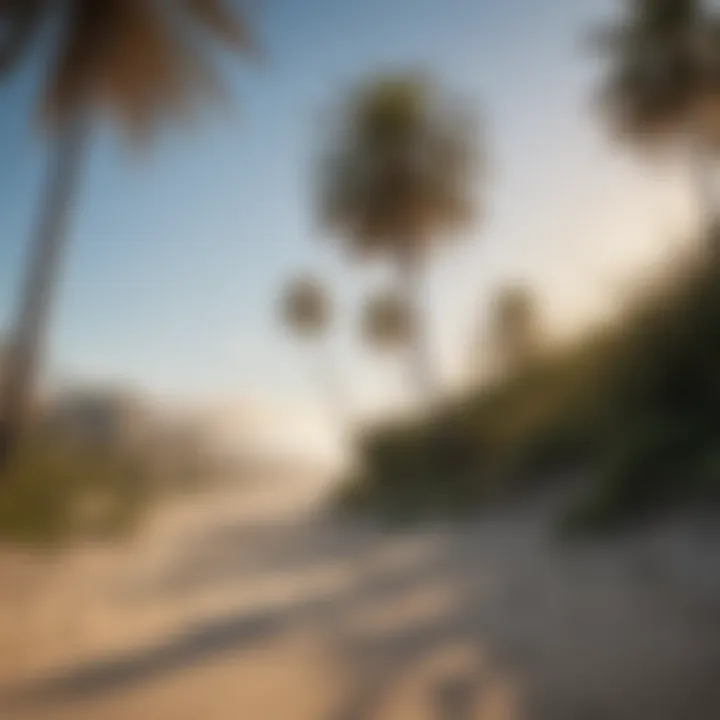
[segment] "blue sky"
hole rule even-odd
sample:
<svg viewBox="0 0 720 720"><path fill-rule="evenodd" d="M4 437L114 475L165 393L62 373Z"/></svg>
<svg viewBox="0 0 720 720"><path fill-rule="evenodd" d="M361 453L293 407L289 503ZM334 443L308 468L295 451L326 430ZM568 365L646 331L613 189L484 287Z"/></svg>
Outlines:
<svg viewBox="0 0 720 720"><path fill-rule="evenodd" d="M312 212L313 151L322 143L322 115L355 80L385 69L424 67L479 110L490 163L482 194L487 217L439 259L431 275L432 324L447 375L460 373L466 348L491 291L505 279L528 278L535 284L553 323L571 323L612 303L620 278L674 241L688 213L682 189L656 176L610 142L590 103L597 70L583 43L594 20L606 17L616 3L585 0L269 0L256 4L255 19L266 57L255 66L224 62L233 108L230 112L207 113L193 128L167 128L149 152L132 152L108 126L97 127L53 319L48 372L54 377L80 377L131 383L161 393L194 397L262 397L297 400L313 397L304 357L276 324L275 298L282 282L296 271L310 271L330 280L337 294L342 323L335 350L340 369L357 396L383 387L377 371L351 340L357 299L381 277L381 270L349 268L317 227ZM0 323L8 325L29 230L37 209L48 149L41 141L32 114L42 73L31 63L0 88Z"/></svg>

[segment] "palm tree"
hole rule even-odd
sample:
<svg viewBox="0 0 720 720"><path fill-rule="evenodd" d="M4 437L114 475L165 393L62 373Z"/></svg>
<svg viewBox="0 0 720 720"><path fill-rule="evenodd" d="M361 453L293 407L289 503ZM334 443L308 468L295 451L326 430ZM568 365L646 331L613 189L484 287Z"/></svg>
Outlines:
<svg viewBox="0 0 720 720"><path fill-rule="evenodd" d="M223 42L232 50L249 51L250 38L239 14L226 8L221 0L0 0L0 73L7 74L34 48L33 42L45 24L53 27L57 44L42 93L41 112L46 130L51 133L57 150L53 160L13 331L12 350L0 395L3 415L0 430L0 455L5 458L15 446L25 424L61 261L65 250L68 220L76 195L93 123L104 115L112 116L133 139L147 139L160 122L183 115L199 106L202 101L218 95L219 87L206 41Z"/></svg>
<svg viewBox="0 0 720 720"><path fill-rule="evenodd" d="M3 32L0 36L0 72L4 72L14 64L24 49L31 35L35 29L40 15L41 7L41 0L1 0L0 5L0 17L2 21Z"/></svg>
<svg viewBox="0 0 720 720"><path fill-rule="evenodd" d="M319 376L323 386L323 391L329 395L333 408L333 412L339 413L344 410L344 406L333 368L329 367L327 362L329 355L327 347L321 346L320 340L326 335L331 322L331 307L329 298L321 283L311 277L299 277L289 282L283 291L281 299L281 313L284 324L302 340L316 345L321 348L318 354ZM340 419L333 416L333 420Z"/></svg>
<svg viewBox="0 0 720 720"><path fill-rule="evenodd" d="M380 256L390 260L397 269L413 315L415 368L420 386L431 390L436 379L427 336L422 330L420 321L425 270L433 248L452 232L466 226L474 216L473 178L476 156L474 122L467 110L444 96L434 84L423 76L411 74L380 78L363 84L353 90L344 103L321 166L321 219L331 232L337 232L353 257Z"/></svg>
<svg viewBox="0 0 720 720"><path fill-rule="evenodd" d="M522 285L508 285L499 291L494 301L493 311L492 330L494 350L503 370L512 372L522 366L534 357L539 348L540 332L537 302L530 290Z"/></svg>
<svg viewBox="0 0 720 720"><path fill-rule="evenodd" d="M412 319L406 300L403 296L395 292L386 292L372 297L365 304L362 320L362 334L366 343L379 351L393 351L406 346L413 336Z"/></svg>
<svg viewBox="0 0 720 720"><path fill-rule="evenodd" d="M330 306L328 298L321 284L313 278L307 277L300 277L289 282L283 291L281 309L283 322L301 338L315 340L324 334L329 326L330 318Z"/></svg>
<svg viewBox="0 0 720 720"><path fill-rule="evenodd" d="M699 0L633 0L628 2L625 17L616 25L602 29L599 35L600 47L611 60L611 69L601 90L600 98L608 110L619 136L642 145L680 145L688 152L702 215L706 218L711 237L717 242L720 217L713 184L712 167L720 134L720 18Z"/></svg>

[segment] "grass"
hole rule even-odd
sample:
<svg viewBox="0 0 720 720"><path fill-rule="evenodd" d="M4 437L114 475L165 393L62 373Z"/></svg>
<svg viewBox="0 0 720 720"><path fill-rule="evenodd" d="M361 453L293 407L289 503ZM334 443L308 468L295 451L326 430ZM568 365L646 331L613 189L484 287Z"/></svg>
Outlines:
<svg viewBox="0 0 720 720"><path fill-rule="evenodd" d="M465 513L500 495L525 492L573 471L582 481L578 498L560 522L563 529L575 531L607 529L689 503L715 502L720 496L720 445L716 440L720 425L720 265L715 258L699 257L682 263L637 297L615 322L585 335L568 346L556 348L501 382L475 391L437 411L429 420L380 427L361 441L362 472L346 483L341 499L343 505L401 517Z"/></svg>

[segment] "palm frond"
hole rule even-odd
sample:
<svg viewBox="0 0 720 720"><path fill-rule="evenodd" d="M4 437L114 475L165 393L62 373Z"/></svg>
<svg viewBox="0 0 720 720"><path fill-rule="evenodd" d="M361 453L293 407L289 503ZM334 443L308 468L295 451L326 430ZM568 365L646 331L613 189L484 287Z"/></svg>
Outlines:
<svg viewBox="0 0 720 720"><path fill-rule="evenodd" d="M215 37L223 41L231 47L243 52L253 52L257 50L253 36L237 9L229 10L227 0L185 0L189 17L207 30Z"/></svg>
<svg viewBox="0 0 720 720"><path fill-rule="evenodd" d="M300 336L309 337L315 337L325 330L330 320L330 305L328 297L321 283L311 277L301 277L293 280L286 286L281 297L281 307L282 319L286 325Z"/></svg>
<svg viewBox="0 0 720 720"><path fill-rule="evenodd" d="M380 350L390 350L407 345L411 340L414 330L415 323L408 302L398 293L390 291L378 294L370 298L365 305L362 318L362 336L369 345Z"/></svg>
<svg viewBox="0 0 720 720"><path fill-rule="evenodd" d="M465 108L443 96L427 78L418 75L385 78L365 84L351 92L342 111L339 126L321 162L321 218L328 227L342 235L349 250L360 257L380 253L395 255L423 252L436 234L470 222L475 208L472 195L474 174L481 165L477 151L478 131Z"/></svg>
<svg viewBox="0 0 720 720"><path fill-rule="evenodd" d="M99 112L119 121L134 138L146 138L162 121L189 117L197 110L222 97L222 88L209 44L214 37L243 50L246 46L241 38L248 37L242 19L216 0L174 0L169 4L160 0L71 0L61 17L60 42L42 104L43 116L50 126L59 125L75 115Z"/></svg>
<svg viewBox="0 0 720 720"><path fill-rule="evenodd" d="M41 22L44 18L48 4L48 0L0 0L0 76L7 74L23 56L36 33Z"/></svg>
<svg viewBox="0 0 720 720"><path fill-rule="evenodd" d="M720 35L712 30L718 19L707 12L697 0L634 0L628 3L625 16L615 25L599 29L595 35L595 44L609 58L610 70L598 98L607 111L618 134L636 141L666 140L673 136L679 137L689 125L697 126L701 108L717 97L720 90Z"/></svg>

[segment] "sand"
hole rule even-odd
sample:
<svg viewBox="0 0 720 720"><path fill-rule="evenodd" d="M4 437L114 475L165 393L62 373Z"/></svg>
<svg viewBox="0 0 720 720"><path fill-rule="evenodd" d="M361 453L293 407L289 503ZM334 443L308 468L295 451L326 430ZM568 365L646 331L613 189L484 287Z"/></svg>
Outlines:
<svg viewBox="0 0 720 720"><path fill-rule="evenodd" d="M319 475L287 475L225 485L203 495L179 499L157 513L130 543L119 547L87 547L52 558L0 551L0 717L4 720L399 720L633 720L720 719L720 536L708 521L677 519L610 541L560 545L547 531L551 500L498 510L464 525L442 524L392 531L366 523L339 521L324 510L325 480Z"/></svg>

